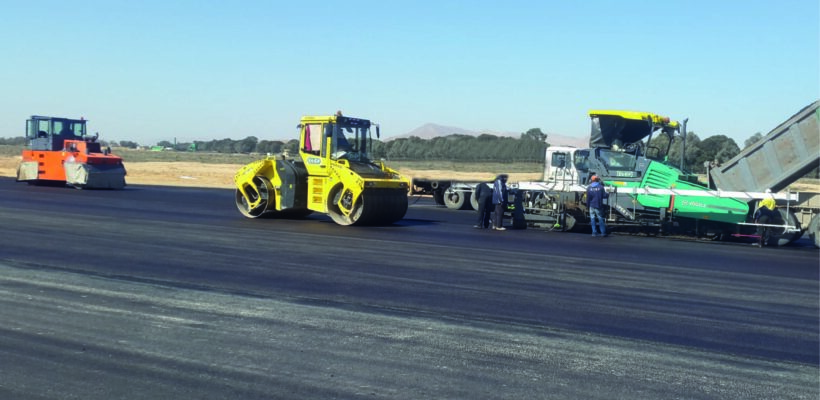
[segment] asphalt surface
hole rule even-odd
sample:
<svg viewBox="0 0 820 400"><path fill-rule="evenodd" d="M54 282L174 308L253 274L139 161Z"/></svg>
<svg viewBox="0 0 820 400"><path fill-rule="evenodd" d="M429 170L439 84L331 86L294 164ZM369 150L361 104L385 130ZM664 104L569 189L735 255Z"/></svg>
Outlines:
<svg viewBox="0 0 820 400"><path fill-rule="evenodd" d="M595 239L587 235L529 230L492 231L472 229L474 213L434 207L428 199L412 199L406 219L390 227L339 227L322 214L302 220L246 220L233 207L233 191L132 185L121 191L94 191L32 186L0 178L0 399L559 399L817 399L820 395L819 289L820 252L807 246L759 249L744 245L623 236Z"/></svg>

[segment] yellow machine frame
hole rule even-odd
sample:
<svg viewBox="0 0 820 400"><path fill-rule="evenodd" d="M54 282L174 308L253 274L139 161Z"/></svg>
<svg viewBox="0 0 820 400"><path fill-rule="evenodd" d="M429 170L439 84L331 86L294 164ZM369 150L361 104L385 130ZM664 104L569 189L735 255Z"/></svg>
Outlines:
<svg viewBox="0 0 820 400"><path fill-rule="evenodd" d="M389 189L408 191L410 181L382 162L370 163L364 168L355 168L349 160L336 157L339 138L331 133L330 127L337 124L341 118L345 118L344 122L360 122L369 126L369 121L335 115L331 116L304 116L300 124L299 155L307 174L307 191L305 208L311 211L330 214L337 223L346 224L354 223L363 207L363 193L369 189ZM275 211L285 211L289 208L282 201L282 189L296 190L295 185L305 184L299 181L289 181L276 171L277 160L285 160L287 155L275 155L249 164L240 169L234 178L237 189L247 202L247 208L261 213ZM271 196L267 193L273 194L273 202L266 204ZM320 141L311 135L320 135ZM310 131L318 128L319 132ZM372 207L381 206L373 203Z"/></svg>

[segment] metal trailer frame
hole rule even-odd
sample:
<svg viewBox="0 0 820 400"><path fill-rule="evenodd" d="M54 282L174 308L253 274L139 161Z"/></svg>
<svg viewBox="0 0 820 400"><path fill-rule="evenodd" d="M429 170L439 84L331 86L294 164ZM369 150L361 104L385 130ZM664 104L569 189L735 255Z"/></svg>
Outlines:
<svg viewBox="0 0 820 400"><path fill-rule="evenodd" d="M608 186L607 192L616 196L622 194L631 196L640 195L660 195L702 197L731 198L749 200L760 200L770 198L785 202L786 214L790 213L791 203L798 201L800 197L798 192L773 193L770 191L760 192L709 190L662 189L645 187L646 188L636 188L614 187ZM561 183L531 182L518 182L510 185L511 190L537 192L543 192L551 194L579 192L586 192L586 186L575 184L566 185ZM786 223L778 225L741 222L736 225L761 226L783 228L786 233L796 233L801 230L797 226ZM610 206L610 220L612 211ZM633 209L633 214L637 211Z"/></svg>

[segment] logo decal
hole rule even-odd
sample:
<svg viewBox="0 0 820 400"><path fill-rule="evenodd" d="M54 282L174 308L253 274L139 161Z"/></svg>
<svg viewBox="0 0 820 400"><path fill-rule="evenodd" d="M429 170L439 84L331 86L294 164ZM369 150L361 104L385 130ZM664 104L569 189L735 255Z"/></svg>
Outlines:
<svg viewBox="0 0 820 400"><path fill-rule="evenodd" d="M318 165L322 163L322 158L310 157L307 159L307 163L310 164L314 165Z"/></svg>

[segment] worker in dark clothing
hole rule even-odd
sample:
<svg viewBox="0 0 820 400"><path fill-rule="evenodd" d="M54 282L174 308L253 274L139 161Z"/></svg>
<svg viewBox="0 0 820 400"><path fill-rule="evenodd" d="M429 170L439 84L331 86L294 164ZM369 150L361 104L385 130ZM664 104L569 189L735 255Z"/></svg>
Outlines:
<svg viewBox="0 0 820 400"><path fill-rule="evenodd" d="M771 198L761 200L759 208L755 212L753 217L755 223L764 225L769 224L774 224L779 222L780 216L776 208L775 200ZM762 247L767 244L771 231L771 227L763 226L757 226L757 232L758 238L757 247Z"/></svg>
<svg viewBox="0 0 820 400"><path fill-rule="evenodd" d="M508 194L506 184L508 177L505 173L497 176L493 184L492 203L494 205L495 211L493 229L496 230L503 231L507 229L503 227L503 215L507 204Z"/></svg>
<svg viewBox="0 0 820 400"><path fill-rule="evenodd" d="M586 205L589 209L592 232L592 237L603 237L607 236L604 215L603 204L603 200L608 198L608 194L600 180L595 174L590 179L591 184L588 186L586 196Z"/></svg>
<svg viewBox="0 0 820 400"><path fill-rule="evenodd" d="M475 196L478 206L478 217L477 222L474 228L486 229L490 227L490 220L493 209L492 201L493 189L486 183L479 183L476 187L473 195Z"/></svg>

